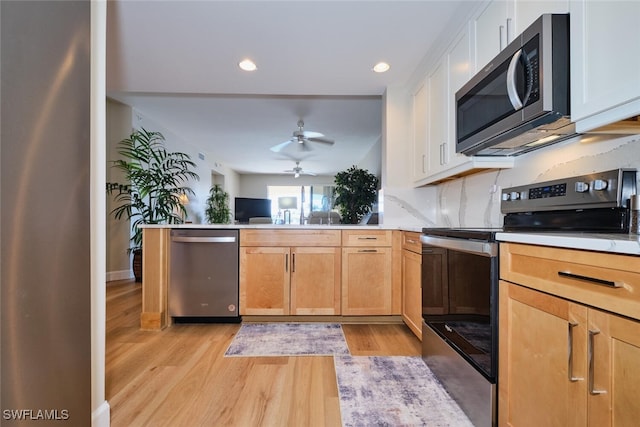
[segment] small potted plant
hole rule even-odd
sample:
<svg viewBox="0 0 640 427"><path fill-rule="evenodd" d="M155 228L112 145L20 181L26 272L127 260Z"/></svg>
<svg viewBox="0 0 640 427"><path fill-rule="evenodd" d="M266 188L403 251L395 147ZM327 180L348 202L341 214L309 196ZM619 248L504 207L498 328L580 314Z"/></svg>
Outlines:
<svg viewBox="0 0 640 427"><path fill-rule="evenodd" d="M205 216L209 224L226 224L230 223L231 215L231 211L229 207L229 196L227 192L223 190L220 185L216 184L210 190L209 196L206 202Z"/></svg>
<svg viewBox="0 0 640 427"><path fill-rule="evenodd" d="M123 182L107 183L107 193L113 196L118 206L110 212L117 219L126 219L131 221L132 235L131 240L132 246L128 249L128 253L134 252L133 268L136 281L142 281L142 230L138 227L143 224L177 224L182 223L187 213L181 201L187 194L195 194L191 188L186 185L190 179L198 180L199 176L191 170L196 166L186 153L166 151L164 136L159 132L149 132L143 128L133 131L129 137L119 142L117 151L123 158L112 162L112 167L120 170L124 173Z"/></svg>
<svg viewBox="0 0 640 427"><path fill-rule="evenodd" d="M359 223L363 216L370 212L373 204L377 201L378 178L366 170L354 166L335 175L335 190L336 196L335 203L338 207L342 219L342 223L349 224L355 224Z"/></svg>

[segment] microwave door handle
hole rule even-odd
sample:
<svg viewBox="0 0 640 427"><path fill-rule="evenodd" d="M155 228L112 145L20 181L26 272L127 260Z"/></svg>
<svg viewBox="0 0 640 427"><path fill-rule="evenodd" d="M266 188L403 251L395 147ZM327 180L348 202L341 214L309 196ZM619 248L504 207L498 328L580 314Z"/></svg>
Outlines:
<svg viewBox="0 0 640 427"><path fill-rule="evenodd" d="M516 83L516 69L521 55L523 54L522 49L519 49L512 57L508 68L506 81L507 85L507 92L511 103L515 110L520 110L523 106L523 102L519 97L517 92Z"/></svg>

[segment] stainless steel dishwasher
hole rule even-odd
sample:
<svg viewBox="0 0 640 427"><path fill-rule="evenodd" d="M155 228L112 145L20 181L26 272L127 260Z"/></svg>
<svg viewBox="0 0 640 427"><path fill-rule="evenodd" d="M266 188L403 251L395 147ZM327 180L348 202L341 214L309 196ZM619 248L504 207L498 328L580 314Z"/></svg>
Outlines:
<svg viewBox="0 0 640 427"><path fill-rule="evenodd" d="M170 262L170 277L168 293L169 314L177 323L192 321L223 321L240 322L238 306L239 300L239 229L173 229L171 233Z"/></svg>

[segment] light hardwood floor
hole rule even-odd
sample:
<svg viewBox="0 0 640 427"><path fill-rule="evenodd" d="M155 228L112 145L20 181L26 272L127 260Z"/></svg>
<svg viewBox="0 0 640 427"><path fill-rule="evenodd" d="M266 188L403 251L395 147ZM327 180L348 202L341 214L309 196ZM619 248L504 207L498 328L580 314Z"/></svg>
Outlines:
<svg viewBox="0 0 640 427"><path fill-rule="evenodd" d="M106 396L111 408L111 426L340 426L340 411L335 371L332 357L222 357L240 325L235 324L185 324L175 325L162 331L139 331L139 319L141 308L141 286L131 281L118 281L107 284L106 355ZM404 324L344 324L343 329L352 355L420 355L420 342Z"/></svg>

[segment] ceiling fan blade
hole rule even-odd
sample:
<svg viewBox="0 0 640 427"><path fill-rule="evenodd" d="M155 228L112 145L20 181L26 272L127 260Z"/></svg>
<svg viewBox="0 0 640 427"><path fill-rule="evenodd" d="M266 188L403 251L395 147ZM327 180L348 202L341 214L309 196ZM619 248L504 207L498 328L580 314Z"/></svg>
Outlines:
<svg viewBox="0 0 640 427"><path fill-rule="evenodd" d="M302 173L301 171L302 174L311 176L315 176L317 175L316 173L303 171Z"/></svg>
<svg viewBox="0 0 640 427"><path fill-rule="evenodd" d="M311 137L306 139L308 140L308 141L321 143L331 145L332 145L336 142L334 140L326 137Z"/></svg>
<svg viewBox="0 0 640 427"><path fill-rule="evenodd" d="M274 152L279 152L283 149L289 145L293 142L293 140L289 140L274 146L269 149Z"/></svg>
<svg viewBox="0 0 640 427"><path fill-rule="evenodd" d="M302 131L301 134L306 138L320 138L324 137L324 134L318 132L308 131Z"/></svg>
<svg viewBox="0 0 640 427"><path fill-rule="evenodd" d="M312 149L308 144L308 142L310 141L306 140L302 142L304 143L299 144L300 148L300 151L312 151Z"/></svg>

